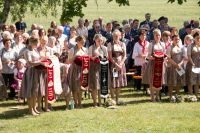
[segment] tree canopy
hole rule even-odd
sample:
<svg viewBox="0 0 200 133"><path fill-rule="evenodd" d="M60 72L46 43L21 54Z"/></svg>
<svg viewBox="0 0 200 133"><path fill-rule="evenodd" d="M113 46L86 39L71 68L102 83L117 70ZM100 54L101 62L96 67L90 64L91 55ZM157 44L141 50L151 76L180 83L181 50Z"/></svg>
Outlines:
<svg viewBox="0 0 200 133"><path fill-rule="evenodd" d="M26 12L30 10L32 14L35 14L35 16L47 16L49 12L50 12L52 16L56 16L57 14L57 10L61 8L62 12L60 20L62 24L62 22L68 22L72 21L73 17L77 16L79 17L83 17L84 15L82 9L85 7L87 7L87 1L89 0L0 0L0 18L1 23L5 23L7 20L9 15L11 15L12 22L13 21L15 21L24 17L26 13ZM119 6L129 6L129 0L108 0L108 3L113 1L119 4ZM178 2L180 5L188 1L186 0L168 0L168 3L171 3ZM200 6L200 0L198 1L198 5ZM98 0L95 0L97 4L98 7Z"/></svg>

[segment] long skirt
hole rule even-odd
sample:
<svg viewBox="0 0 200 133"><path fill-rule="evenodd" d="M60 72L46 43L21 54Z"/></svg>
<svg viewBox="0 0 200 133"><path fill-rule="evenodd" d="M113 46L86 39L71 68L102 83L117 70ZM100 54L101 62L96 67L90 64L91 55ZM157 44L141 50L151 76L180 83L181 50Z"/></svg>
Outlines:
<svg viewBox="0 0 200 133"><path fill-rule="evenodd" d="M142 82L143 84L147 84L151 86L152 84L153 86L153 78L152 80L153 76L154 66L155 61L154 60L150 60L147 64L146 68L143 75L142 76ZM162 84L165 84L165 66L163 62L163 66L162 70L163 69L162 78L161 81L162 79Z"/></svg>
<svg viewBox="0 0 200 133"><path fill-rule="evenodd" d="M91 62L90 66L89 79L89 90L92 90L90 91L95 90L100 90L100 64L98 63Z"/></svg>
<svg viewBox="0 0 200 133"><path fill-rule="evenodd" d="M46 90L47 72L43 71L45 70L40 70L33 67L28 67L30 68L27 68L24 74L22 81L21 90L20 94L22 98L30 98L34 96L45 96Z"/></svg>
<svg viewBox="0 0 200 133"><path fill-rule="evenodd" d="M74 63L72 64L71 65L69 69L68 75L67 77L70 89L71 90L73 91L71 92L79 91L81 86L81 74L82 70L81 66L79 66Z"/></svg>
<svg viewBox="0 0 200 133"><path fill-rule="evenodd" d="M118 72L118 76L116 77L113 76L113 69L116 69L114 65L112 63L111 66L111 71L110 69L111 74L112 88L119 88L127 86L127 82L126 71L125 64L123 65L121 70L119 71Z"/></svg>

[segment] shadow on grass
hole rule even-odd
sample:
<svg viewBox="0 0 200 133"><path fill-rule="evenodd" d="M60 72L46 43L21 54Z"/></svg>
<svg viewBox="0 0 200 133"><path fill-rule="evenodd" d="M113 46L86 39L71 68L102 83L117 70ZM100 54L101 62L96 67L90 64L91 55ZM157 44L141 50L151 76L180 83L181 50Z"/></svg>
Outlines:
<svg viewBox="0 0 200 133"><path fill-rule="evenodd" d="M127 104L137 104L146 103L150 103L150 99L144 99L140 100L137 100L124 102Z"/></svg>
<svg viewBox="0 0 200 133"><path fill-rule="evenodd" d="M5 101L7 102L3 102L1 103L0 101L0 107L6 107L4 108L15 106L17 106L22 105L20 106L25 105L27 105L23 103L19 103L15 101L10 102L8 101L9 102Z"/></svg>
<svg viewBox="0 0 200 133"><path fill-rule="evenodd" d="M142 97L149 97L149 96L143 93L130 93L128 94L124 94L120 95L120 98L129 98Z"/></svg>
<svg viewBox="0 0 200 133"><path fill-rule="evenodd" d="M62 105L52 106L53 110L54 111L58 111L65 110L66 109L66 105L64 104ZM93 107L93 103L84 103L83 102L82 107L81 109L85 109L88 108Z"/></svg>
<svg viewBox="0 0 200 133"><path fill-rule="evenodd" d="M0 119L14 119L21 118L27 116L28 116L28 108L26 109L15 109L3 112L4 113L0 114Z"/></svg>

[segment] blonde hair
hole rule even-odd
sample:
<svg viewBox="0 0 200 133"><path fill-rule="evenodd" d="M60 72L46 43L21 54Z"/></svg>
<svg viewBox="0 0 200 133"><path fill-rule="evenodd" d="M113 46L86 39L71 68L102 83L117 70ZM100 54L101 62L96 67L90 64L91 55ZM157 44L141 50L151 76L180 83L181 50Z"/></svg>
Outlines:
<svg viewBox="0 0 200 133"><path fill-rule="evenodd" d="M155 29L153 32L154 36L157 32L157 34L161 35L161 31L159 29Z"/></svg>
<svg viewBox="0 0 200 133"><path fill-rule="evenodd" d="M186 40L190 39L191 41L193 38L193 36L191 35L186 35L184 39L184 45L186 41Z"/></svg>
<svg viewBox="0 0 200 133"><path fill-rule="evenodd" d="M117 29L113 31L112 35L121 35L121 32Z"/></svg>
<svg viewBox="0 0 200 133"><path fill-rule="evenodd" d="M39 30L33 30L32 33L31 37L35 38L39 38Z"/></svg>
<svg viewBox="0 0 200 133"><path fill-rule="evenodd" d="M100 34L95 34L94 38L93 39L94 41L99 38L99 39L103 40L103 36Z"/></svg>

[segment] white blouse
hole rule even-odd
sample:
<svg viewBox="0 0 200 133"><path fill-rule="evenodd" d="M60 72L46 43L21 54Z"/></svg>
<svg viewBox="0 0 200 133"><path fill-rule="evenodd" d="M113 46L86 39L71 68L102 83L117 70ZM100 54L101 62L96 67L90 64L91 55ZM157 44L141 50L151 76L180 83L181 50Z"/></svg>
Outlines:
<svg viewBox="0 0 200 133"><path fill-rule="evenodd" d="M95 47L95 45L93 45L89 47L88 54L89 56L96 56L96 55L102 56L102 57L105 56L108 57L107 47L104 46L101 46L97 48ZM95 47L94 49L94 53L93 53L93 47ZM94 55L93 55L94 54Z"/></svg>
<svg viewBox="0 0 200 133"><path fill-rule="evenodd" d="M74 54L75 50L76 47L70 49L68 58L71 63L73 62L74 58L74 57L79 56L83 56L88 55L88 50L84 47L83 47L80 49L76 51L76 54L75 52Z"/></svg>
<svg viewBox="0 0 200 133"><path fill-rule="evenodd" d="M148 52L149 42L147 42L147 45L146 43L144 54L143 52L143 48L138 42L136 43L135 43L132 56L132 59L134 59L134 63L136 63L133 65L137 66L141 66L145 63L145 59L142 57L141 56L141 55L145 55L147 58Z"/></svg>
<svg viewBox="0 0 200 133"><path fill-rule="evenodd" d="M166 45L162 42L161 42L157 44L154 44L154 47L152 43L149 44L148 51L148 58L154 54L151 52L162 52L166 53L165 46ZM155 49L152 49L153 48Z"/></svg>

